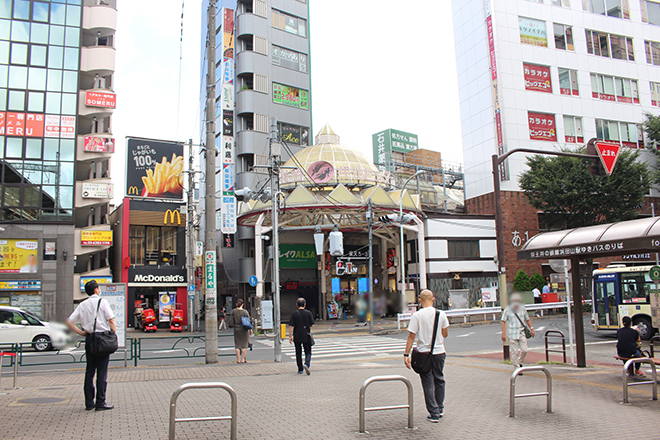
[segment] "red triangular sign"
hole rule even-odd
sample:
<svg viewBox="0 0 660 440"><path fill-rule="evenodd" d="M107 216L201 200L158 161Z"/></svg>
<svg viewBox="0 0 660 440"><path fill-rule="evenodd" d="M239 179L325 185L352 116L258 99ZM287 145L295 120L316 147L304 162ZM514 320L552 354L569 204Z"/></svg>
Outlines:
<svg viewBox="0 0 660 440"><path fill-rule="evenodd" d="M604 167L604 168L608 175L611 175L613 171L619 155L621 147L618 143L596 142L596 149Z"/></svg>

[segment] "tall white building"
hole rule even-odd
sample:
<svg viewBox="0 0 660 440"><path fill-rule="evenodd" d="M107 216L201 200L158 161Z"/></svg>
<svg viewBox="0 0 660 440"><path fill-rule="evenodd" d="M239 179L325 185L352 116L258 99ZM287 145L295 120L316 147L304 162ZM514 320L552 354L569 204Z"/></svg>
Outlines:
<svg viewBox="0 0 660 440"><path fill-rule="evenodd" d="M643 148L644 140L641 124L645 112L658 112L660 104L660 2L649 0L452 0L460 99L465 170L466 205L469 213L480 214L492 213L492 195L493 191L491 155L522 147L547 150L582 145L593 137L620 142L626 148ZM518 177L526 168L526 155L518 154L509 158L501 170L507 263L515 259L515 250L538 231L538 217L521 193L518 184ZM516 273L508 269L510 277Z"/></svg>

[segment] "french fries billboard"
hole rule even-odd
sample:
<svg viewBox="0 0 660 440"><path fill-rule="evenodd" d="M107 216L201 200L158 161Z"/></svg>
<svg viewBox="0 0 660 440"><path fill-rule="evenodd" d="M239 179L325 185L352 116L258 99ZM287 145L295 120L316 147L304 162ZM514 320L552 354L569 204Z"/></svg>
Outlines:
<svg viewBox="0 0 660 440"><path fill-rule="evenodd" d="M182 173L184 164L183 151L183 144L172 142L132 138L128 138L127 151L127 170L126 193L128 197L138 197L182 200L183 194L183 181L184 177Z"/></svg>

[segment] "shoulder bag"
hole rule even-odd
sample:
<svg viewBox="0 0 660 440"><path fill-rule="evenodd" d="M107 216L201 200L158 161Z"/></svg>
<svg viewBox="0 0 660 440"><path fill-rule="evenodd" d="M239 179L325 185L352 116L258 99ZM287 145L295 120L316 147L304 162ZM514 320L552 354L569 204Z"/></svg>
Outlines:
<svg viewBox="0 0 660 440"><path fill-rule="evenodd" d="M432 357L437 335L439 321L440 311L436 309L435 319L433 327L433 333L430 351L426 353L420 352L415 346L411 353L411 364L412 368L416 373L421 374L428 373L432 367Z"/></svg>
<svg viewBox="0 0 660 440"><path fill-rule="evenodd" d="M252 330L253 328L251 321L247 312L248 311L243 310L243 315L241 318L241 324L244 329L248 330Z"/></svg>
<svg viewBox="0 0 660 440"><path fill-rule="evenodd" d="M304 313L304 310L299 310L299 314L303 327L306 331L310 345L310 346L314 346L315 345L315 341L313 336L311 333L311 327L305 324L306 320L306 317Z"/></svg>
<svg viewBox="0 0 660 440"><path fill-rule="evenodd" d="M98 315L102 298L100 298L98 302L94 323L93 332L89 335L87 343L88 343L88 348L89 353L95 356L104 356L109 355L117 351L118 347L118 341L116 333L111 330L100 332L96 332L96 327Z"/></svg>
<svg viewBox="0 0 660 440"><path fill-rule="evenodd" d="M533 337L530 329L522 320L517 313L516 313L512 311L512 312L520 322L524 329L524 334L527 339L529 339Z"/></svg>

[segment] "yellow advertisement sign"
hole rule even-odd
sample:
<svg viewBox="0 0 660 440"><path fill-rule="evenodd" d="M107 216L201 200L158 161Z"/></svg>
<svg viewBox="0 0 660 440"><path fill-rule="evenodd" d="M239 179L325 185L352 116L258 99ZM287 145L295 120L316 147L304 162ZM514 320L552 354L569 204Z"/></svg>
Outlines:
<svg viewBox="0 0 660 440"><path fill-rule="evenodd" d="M165 214L164 219L164 224L167 225L170 223L172 224L181 225L181 216L179 211L177 210L170 210L168 209ZM175 219L176 217L176 221L175 223Z"/></svg>
<svg viewBox="0 0 660 440"><path fill-rule="evenodd" d="M36 273L38 270L38 240L10 239L6 240L0 240L0 273Z"/></svg>
<svg viewBox="0 0 660 440"><path fill-rule="evenodd" d="M113 235L112 231L81 231L81 246L111 246L113 243Z"/></svg>

